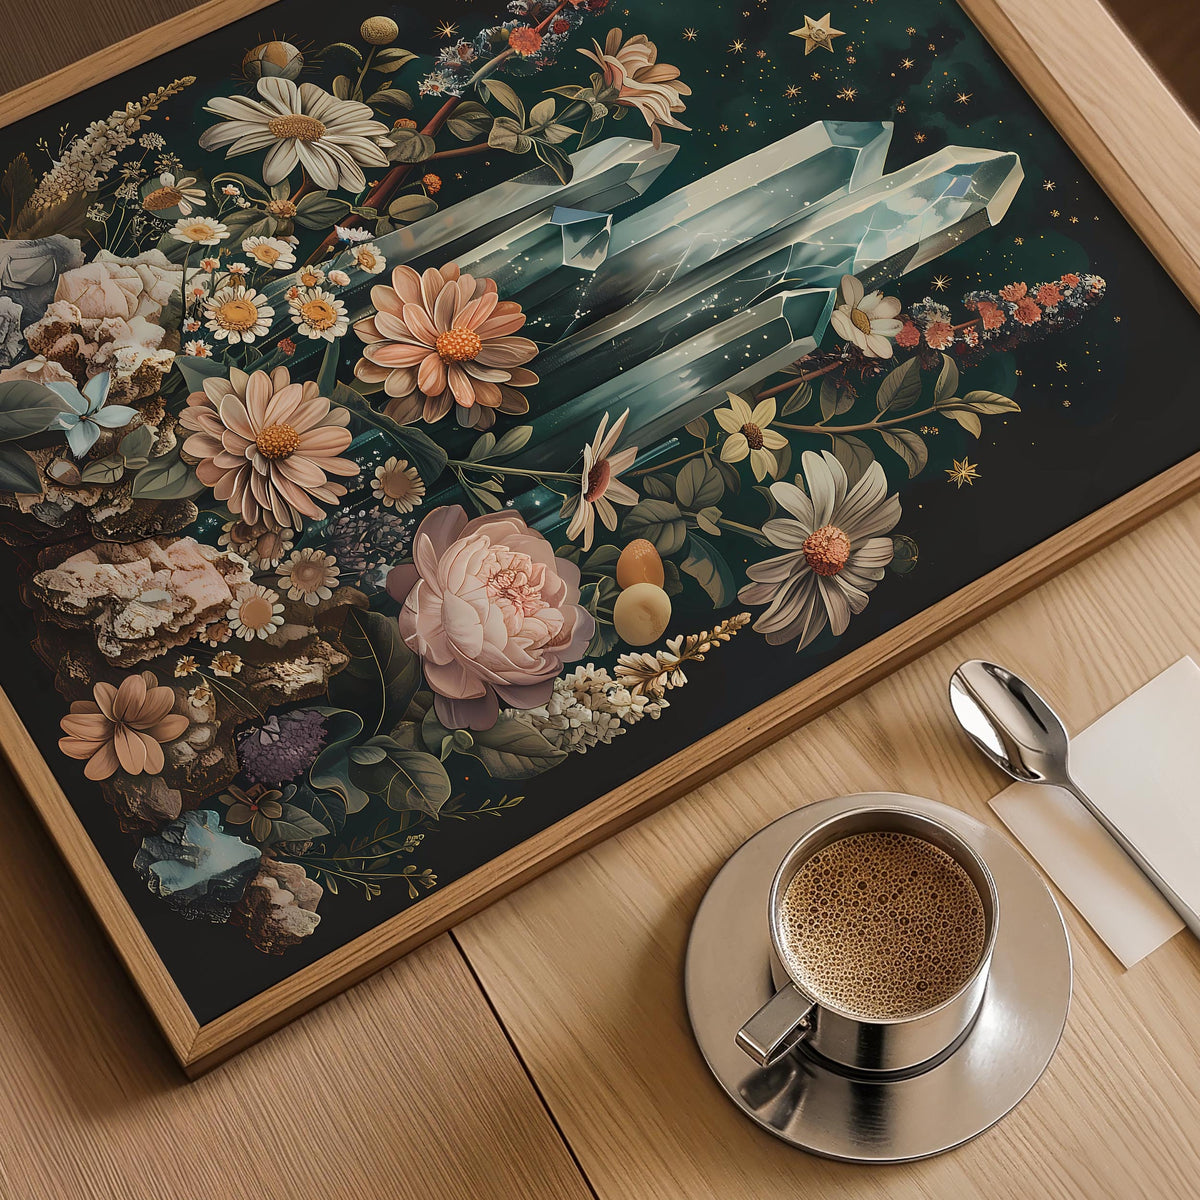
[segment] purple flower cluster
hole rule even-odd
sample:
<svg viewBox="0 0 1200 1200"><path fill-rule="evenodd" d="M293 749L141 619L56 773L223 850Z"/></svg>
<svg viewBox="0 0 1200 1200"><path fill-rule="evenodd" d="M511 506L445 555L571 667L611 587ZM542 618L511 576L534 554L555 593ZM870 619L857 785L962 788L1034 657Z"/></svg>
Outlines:
<svg viewBox="0 0 1200 1200"><path fill-rule="evenodd" d="M325 743L327 732L325 718L317 710L300 709L269 717L265 722L241 733L237 741L237 750L240 767L247 778L255 782L275 787L295 778L310 766Z"/></svg>

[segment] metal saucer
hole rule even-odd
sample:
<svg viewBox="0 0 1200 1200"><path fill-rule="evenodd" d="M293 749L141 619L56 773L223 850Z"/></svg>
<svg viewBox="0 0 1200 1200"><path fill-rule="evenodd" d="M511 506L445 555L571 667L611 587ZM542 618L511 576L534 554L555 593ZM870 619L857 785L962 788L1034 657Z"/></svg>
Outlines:
<svg viewBox="0 0 1200 1200"><path fill-rule="evenodd" d="M924 1158L958 1146L995 1124L1024 1098L1047 1067L1064 1029L1072 991L1071 949L1058 905L1035 869L1006 837L959 811L927 799L892 793L866 793L816 802L778 819L744 843L717 874L699 906L689 940L685 969L685 993L693 1031L706 1062L735 1105L764 1129L798 1148L842 1161L888 1163ZM901 1078L856 1077L800 1049L769 1070L758 1069L734 1042L739 1027L773 994L766 901L774 871L791 845L818 822L863 804L906 807L944 822L976 849L991 869L1000 899L999 931L988 987L977 1019L960 1043L933 1066Z"/></svg>

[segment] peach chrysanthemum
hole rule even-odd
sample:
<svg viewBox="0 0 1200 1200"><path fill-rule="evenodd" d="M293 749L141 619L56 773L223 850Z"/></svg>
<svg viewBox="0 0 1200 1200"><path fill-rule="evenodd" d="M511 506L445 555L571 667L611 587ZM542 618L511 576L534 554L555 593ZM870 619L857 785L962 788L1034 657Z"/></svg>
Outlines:
<svg viewBox="0 0 1200 1200"><path fill-rule="evenodd" d="M368 345L355 368L356 376L368 382L381 383L391 400L384 411L400 423L440 420L457 406L459 424L487 429L494 423L496 410L512 414L528 412L528 402L519 389L537 383L537 375L523 367L538 354L534 341L513 335L527 320L518 303L499 300L495 281L462 274L455 263L427 269L421 274L404 265L393 270L391 287L376 285L371 293L377 314L356 323L355 332Z"/></svg>
<svg viewBox="0 0 1200 1200"><path fill-rule="evenodd" d="M350 477L359 474L359 465L338 455L350 445L349 411L332 407L315 382L293 383L286 368L280 366L272 372L257 371L250 375L233 368L228 379L213 376L205 381L203 391L190 394L179 421L193 433L182 446L186 455L198 460L196 477L235 513L252 526L261 521L299 531L305 517L320 519L326 514L320 503L334 503L347 492L345 486L330 479L331 475Z"/></svg>

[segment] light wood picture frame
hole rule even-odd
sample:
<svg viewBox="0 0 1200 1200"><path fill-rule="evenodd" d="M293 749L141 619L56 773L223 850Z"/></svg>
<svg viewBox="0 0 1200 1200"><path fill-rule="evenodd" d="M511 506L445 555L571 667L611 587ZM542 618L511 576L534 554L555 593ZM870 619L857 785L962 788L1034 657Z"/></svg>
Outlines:
<svg viewBox="0 0 1200 1200"><path fill-rule="evenodd" d="M1200 454L1195 454L768 701L486 863L214 1020L198 1023L8 697L0 693L0 737L7 760L43 820L184 1070L193 1078L534 877L652 812L834 706L1200 489ZM1200 130L1115 25L1098 0L1073 0L1053 14L1023 0L959 0L964 9L1194 307L1200 308L1200 224L1185 213L1200 182ZM211 0L188 12L2 98L0 126L12 123L269 5L258 0ZM1120 79L1120 101L1098 76L1079 30L1095 27L1115 56L1110 68ZM1076 42L1049 39L1052 31L1075 30Z"/></svg>

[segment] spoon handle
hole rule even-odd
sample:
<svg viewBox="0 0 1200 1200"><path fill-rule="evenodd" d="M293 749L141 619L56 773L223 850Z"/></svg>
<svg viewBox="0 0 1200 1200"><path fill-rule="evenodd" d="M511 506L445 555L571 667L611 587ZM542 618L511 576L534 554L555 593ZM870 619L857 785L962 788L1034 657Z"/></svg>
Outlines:
<svg viewBox="0 0 1200 1200"><path fill-rule="evenodd" d="M1150 881L1196 937L1200 938L1200 915L1177 894L1126 836L1107 817L1072 779L1068 779L1062 786L1084 806Z"/></svg>

